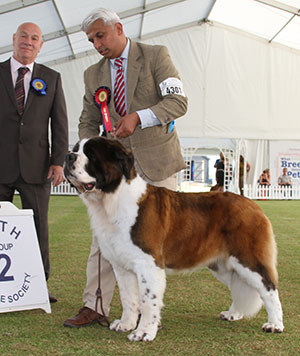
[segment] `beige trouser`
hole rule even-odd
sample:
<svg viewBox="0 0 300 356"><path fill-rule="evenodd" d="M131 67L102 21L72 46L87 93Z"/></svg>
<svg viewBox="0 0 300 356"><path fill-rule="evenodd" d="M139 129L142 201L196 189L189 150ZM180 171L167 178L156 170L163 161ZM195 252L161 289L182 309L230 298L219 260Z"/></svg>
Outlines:
<svg viewBox="0 0 300 356"><path fill-rule="evenodd" d="M98 263L99 249L97 241L93 235L91 245L90 254L88 258L87 267L86 274L87 272L87 281L85 289L83 295L83 301L85 306L95 311L96 299L96 291L98 287ZM111 264L105 259L101 256L101 273L100 271L101 279L101 284L102 298L103 308L106 316L110 315L109 314L110 308L110 304L112 299L116 281L114 273ZM140 174L146 181L155 186L165 187L171 190L176 190L177 184L177 174L175 174L165 180L157 182L152 182L147 179ZM100 303L98 301L97 311L102 314Z"/></svg>

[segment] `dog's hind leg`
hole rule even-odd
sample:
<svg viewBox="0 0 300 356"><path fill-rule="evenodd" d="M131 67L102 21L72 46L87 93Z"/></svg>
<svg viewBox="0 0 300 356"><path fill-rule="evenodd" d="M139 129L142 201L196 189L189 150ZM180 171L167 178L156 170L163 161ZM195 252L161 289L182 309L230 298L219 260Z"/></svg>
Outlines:
<svg viewBox="0 0 300 356"><path fill-rule="evenodd" d="M278 291L277 289L269 291L265 290L262 287L262 296L268 315L268 322L263 325L262 329L266 332L280 333L283 332L284 328L283 323L283 316L281 304L279 298Z"/></svg>
<svg viewBox="0 0 300 356"><path fill-rule="evenodd" d="M145 266L140 264L137 268L137 273L140 297L140 307L141 317L137 328L127 337L132 341L152 341L156 336L160 322L160 313L163 306L163 297L166 285L166 280L165 271L155 265L149 265L148 262Z"/></svg>
<svg viewBox="0 0 300 356"><path fill-rule="evenodd" d="M220 312L220 318L224 320L228 320L232 321L242 319L244 315L245 317L249 317L253 316L258 313L262 306L262 301L258 292L258 291L241 279L239 275L233 270L230 286L230 290L232 298L232 304L228 312Z"/></svg>
<svg viewBox="0 0 300 356"><path fill-rule="evenodd" d="M220 318L223 320L236 321L241 319L245 316L253 315L257 313L261 307L262 302L256 290L249 286L239 278L238 274L233 270L229 268L223 263L220 262L215 264L210 265L209 268L212 274L220 281L226 285L229 289L231 293L232 299L232 303L228 311L222 311L220 314Z"/></svg>
<svg viewBox="0 0 300 356"><path fill-rule="evenodd" d="M138 284L136 275L132 272L126 270L119 267L114 267L114 271L118 284L122 306L122 315L120 320L118 319L110 324L110 329L120 332L126 332L135 329L137 322L139 314L139 297Z"/></svg>
<svg viewBox="0 0 300 356"><path fill-rule="evenodd" d="M273 332L275 333L284 331L282 309L278 294L278 290L276 289L275 285L272 281L270 274L277 275L276 269L274 266L269 272L267 268L263 266L260 266L261 273L253 271L239 263L239 261L234 257L230 257L230 263L231 265L243 281L244 281L251 287L256 290L260 297L263 301L268 315L268 322L263 325L263 330L267 332Z"/></svg>

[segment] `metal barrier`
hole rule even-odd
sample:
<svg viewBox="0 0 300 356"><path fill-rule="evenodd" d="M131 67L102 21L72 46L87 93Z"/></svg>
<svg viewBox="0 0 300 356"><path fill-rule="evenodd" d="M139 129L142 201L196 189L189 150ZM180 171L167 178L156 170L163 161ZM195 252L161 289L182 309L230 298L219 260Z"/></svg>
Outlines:
<svg viewBox="0 0 300 356"><path fill-rule="evenodd" d="M287 187L275 185L266 186L254 185L256 186L248 185L244 185L244 196L252 199L267 200L271 199L276 200L300 200L300 186L291 186L293 187L285 186Z"/></svg>

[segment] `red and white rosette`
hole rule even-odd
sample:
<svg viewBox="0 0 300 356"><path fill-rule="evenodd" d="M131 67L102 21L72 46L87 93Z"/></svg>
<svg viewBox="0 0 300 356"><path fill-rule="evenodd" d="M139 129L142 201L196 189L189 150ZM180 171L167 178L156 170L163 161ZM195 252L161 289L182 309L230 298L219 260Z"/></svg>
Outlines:
<svg viewBox="0 0 300 356"><path fill-rule="evenodd" d="M99 107L103 120L103 124L106 132L109 132L114 131L113 130L108 109L108 105L110 101L111 97L111 91L108 87L104 86L100 86L96 91L94 95L94 102L97 107Z"/></svg>

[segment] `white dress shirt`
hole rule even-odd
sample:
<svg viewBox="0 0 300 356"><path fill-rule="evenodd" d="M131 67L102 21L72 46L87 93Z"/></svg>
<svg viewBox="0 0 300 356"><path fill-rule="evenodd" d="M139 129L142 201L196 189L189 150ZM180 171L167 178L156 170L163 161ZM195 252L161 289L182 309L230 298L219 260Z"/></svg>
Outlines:
<svg viewBox="0 0 300 356"><path fill-rule="evenodd" d="M161 125L160 121L158 119L151 109L146 109L137 111L141 122L141 128L144 129L144 128L153 126L157 125ZM122 63L124 75L125 85L125 96L126 112L127 110L127 74L128 58L130 46L130 41L131 40L127 39L127 43L120 57L123 59ZM113 90L114 92L114 86L116 75L117 70L117 66L115 64L115 59L110 60L111 79L112 83Z"/></svg>
<svg viewBox="0 0 300 356"><path fill-rule="evenodd" d="M18 61L13 57L11 57L10 61L10 65L12 78L13 86L15 87L18 75L18 69L21 67L26 67L30 70L25 74L24 79L24 87L25 93L24 106L27 100L29 90L31 78L32 78L32 74L33 70L34 62L30 63L31 64L24 65Z"/></svg>

